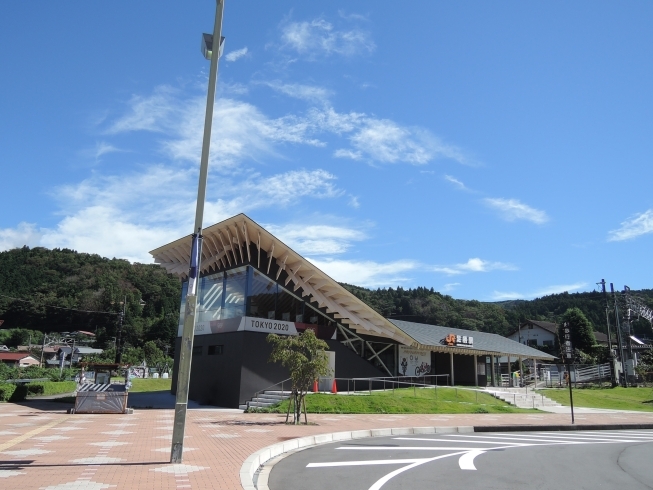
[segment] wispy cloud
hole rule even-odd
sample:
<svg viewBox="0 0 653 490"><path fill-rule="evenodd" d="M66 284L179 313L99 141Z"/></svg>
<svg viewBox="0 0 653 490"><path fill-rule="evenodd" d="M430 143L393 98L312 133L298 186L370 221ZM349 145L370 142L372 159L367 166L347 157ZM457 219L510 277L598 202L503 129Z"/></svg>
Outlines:
<svg viewBox="0 0 653 490"><path fill-rule="evenodd" d="M536 209L515 199L493 198L487 198L483 200L485 205L499 212L500 216L507 221L523 220L530 221L536 224L543 224L549 221L549 217L545 211Z"/></svg>
<svg viewBox="0 0 653 490"><path fill-rule="evenodd" d="M348 138L353 148L345 148L337 149L334 153L334 157L358 160L368 159L373 162L386 163L396 163L401 162L419 165L426 164L438 158L448 158L463 164L467 164L471 161L459 148L444 143L437 137L427 130L420 128L402 126L388 119L378 119L359 114L357 118L353 118L347 122L352 128L353 134Z"/></svg>
<svg viewBox="0 0 653 490"><path fill-rule="evenodd" d="M622 222L620 228L610 231L608 237L608 241L621 241L630 240L646 234L653 233L653 209L649 209L649 210L635 215Z"/></svg>
<svg viewBox="0 0 653 490"><path fill-rule="evenodd" d="M452 176L448 175L444 175L443 179L454 185L454 187L460 190L469 191L471 191L470 190L463 182Z"/></svg>
<svg viewBox="0 0 653 490"><path fill-rule="evenodd" d="M241 58L246 56L248 54L248 50L247 46L237 50L232 51L225 55L225 60L229 62L233 62Z"/></svg>
<svg viewBox="0 0 653 490"><path fill-rule="evenodd" d="M445 284L441 290L441 292L449 292L455 289L462 284L457 282L455 283L449 283Z"/></svg>
<svg viewBox="0 0 653 490"><path fill-rule="evenodd" d="M501 270L512 271L517 270L517 267L511 264L499 262L486 261L479 258L471 258L467 261L468 262L444 266L434 266L431 270L449 275L456 275L465 274L473 272L487 272L495 270Z"/></svg>
<svg viewBox="0 0 653 490"><path fill-rule="evenodd" d="M402 260L386 263L382 263L371 261L355 261L345 260L308 258L312 263L338 281L365 287L393 287L411 280L410 276L406 274L419 268L419 263L411 260Z"/></svg>
<svg viewBox="0 0 653 490"><path fill-rule="evenodd" d="M264 227L299 253L313 256L318 255L324 255L341 254L349 250L353 243L361 241L367 238L366 234L359 230L342 226L324 225L313 225L302 223L294 223L280 226L274 225L267 225Z"/></svg>
<svg viewBox="0 0 653 490"><path fill-rule="evenodd" d="M368 33L360 29L338 30L330 23L323 19L318 18L311 21L293 22L287 23L281 27L281 36L283 48L291 50L310 59L314 59L320 56L340 55L350 57L373 52L376 46Z"/></svg>
<svg viewBox="0 0 653 490"><path fill-rule="evenodd" d="M280 93L281 93L287 96L311 102L323 102L333 95L332 91L319 86L307 85L295 83L283 83L277 80L273 81L263 82L256 82L265 85Z"/></svg>
<svg viewBox="0 0 653 490"><path fill-rule="evenodd" d="M580 282L566 285L557 285L545 287L530 293L508 292L494 291L491 296L491 300L496 301L502 301L516 299L529 299L566 292L574 292L584 288L587 286L587 282Z"/></svg>

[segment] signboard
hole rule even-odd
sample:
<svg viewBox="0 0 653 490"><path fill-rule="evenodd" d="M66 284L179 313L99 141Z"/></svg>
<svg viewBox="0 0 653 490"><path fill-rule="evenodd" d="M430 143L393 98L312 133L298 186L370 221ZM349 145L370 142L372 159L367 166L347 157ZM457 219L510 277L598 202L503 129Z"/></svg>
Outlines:
<svg viewBox="0 0 653 490"><path fill-rule="evenodd" d="M441 345L460 347L473 347L473 337L464 335L448 334L445 338L440 341Z"/></svg>
<svg viewBox="0 0 653 490"><path fill-rule="evenodd" d="M241 331L250 331L266 333L275 333L281 335L297 335L298 332L294 322L271 320L261 318L247 317L237 317L224 320L198 321L195 326L195 335L205 335ZM181 336L183 329L183 325L181 325L178 332L178 336Z"/></svg>
<svg viewBox="0 0 653 490"><path fill-rule="evenodd" d="M431 352L427 351L400 345L398 349L398 376L422 376L430 374L431 370Z"/></svg>
<svg viewBox="0 0 653 490"><path fill-rule="evenodd" d="M570 338L570 329L568 323L565 322L563 326L563 339L561 343L561 354L565 363L573 361L573 347Z"/></svg>

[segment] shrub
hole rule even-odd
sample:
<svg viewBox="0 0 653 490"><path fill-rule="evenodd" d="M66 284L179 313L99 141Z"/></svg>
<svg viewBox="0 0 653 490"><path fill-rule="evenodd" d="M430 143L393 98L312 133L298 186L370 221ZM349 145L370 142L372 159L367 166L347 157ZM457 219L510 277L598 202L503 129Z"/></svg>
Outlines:
<svg viewBox="0 0 653 490"><path fill-rule="evenodd" d="M9 383L0 383L0 402L6 402L10 400L16 389L16 385Z"/></svg>

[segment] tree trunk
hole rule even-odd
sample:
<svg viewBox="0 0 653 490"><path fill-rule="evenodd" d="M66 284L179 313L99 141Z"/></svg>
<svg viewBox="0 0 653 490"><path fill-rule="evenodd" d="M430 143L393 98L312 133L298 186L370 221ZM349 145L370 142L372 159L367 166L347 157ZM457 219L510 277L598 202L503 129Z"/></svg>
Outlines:
<svg viewBox="0 0 653 490"><path fill-rule="evenodd" d="M294 408L294 424L299 426L301 413L301 408L299 394L296 390L294 396L295 401Z"/></svg>

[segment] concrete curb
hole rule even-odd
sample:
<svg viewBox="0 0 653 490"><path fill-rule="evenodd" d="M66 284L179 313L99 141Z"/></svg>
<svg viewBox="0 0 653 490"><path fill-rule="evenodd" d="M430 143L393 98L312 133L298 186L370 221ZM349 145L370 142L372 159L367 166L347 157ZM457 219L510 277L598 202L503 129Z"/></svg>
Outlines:
<svg viewBox="0 0 653 490"><path fill-rule="evenodd" d="M428 427L394 428L348 431L307 436L278 443L268 446L254 453L247 458L241 467L240 474L241 485L244 490L263 490L255 485L254 476L260 467L269 461L281 455L303 449L329 443L343 441L374 437L382 437L396 435L431 434L442 433L457 433L474 432L474 426L454 426L452 427Z"/></svg>
<svg viewBox="0 0 653 490"><path fill-rule="evenodd" d="M267 481L271 467L262 473L263 478L259 478L258 485L254 484L254 477L259 468L275 459L280 460L294 452L316 446L336 442L366 438L399 435L434 434L443 433L496 432L559 431L620 430L632 430L653 429L653 424L589 424L585 425L521 425L499 426L463 426L395 428L349 431L314 435L290 440L268 446L254 453L247 458L241 467L240 474L241 485L244 490L268 490Z"/></svg>
<svg viewBox="0 0 653 490"><path fill-rule="evenodd" d="M632 430L653 429L653 424L585 424L581 425L539 425L541 426L525 425L495 426L474 426L474 432L516 432L539 431L580 431L603 430Z"/></svg>

